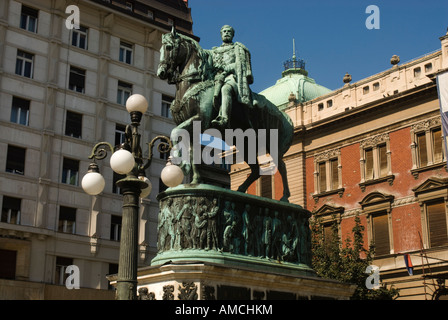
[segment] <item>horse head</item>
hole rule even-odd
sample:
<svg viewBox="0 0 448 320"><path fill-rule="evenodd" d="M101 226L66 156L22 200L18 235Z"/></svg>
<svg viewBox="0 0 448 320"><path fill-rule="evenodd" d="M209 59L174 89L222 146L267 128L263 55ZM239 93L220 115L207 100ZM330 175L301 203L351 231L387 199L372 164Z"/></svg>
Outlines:
<svg viewBox="0 0 448 320"><path fill-rule="evenodd" d="M181 62L179 62L180 42L180 38L173 26L172 32L162 35L162 46L160 50L160 60L158 68L157 75L160 79L164 80L168 80L169 83L173 83L176 73L177 68Z"/></svg>

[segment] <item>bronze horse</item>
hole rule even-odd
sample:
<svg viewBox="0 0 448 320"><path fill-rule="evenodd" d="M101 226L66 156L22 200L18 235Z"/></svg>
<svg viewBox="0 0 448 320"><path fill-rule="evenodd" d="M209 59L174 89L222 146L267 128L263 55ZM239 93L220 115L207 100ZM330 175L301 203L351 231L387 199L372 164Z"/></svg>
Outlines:
<svg viewBox="0 0 448 320"><path fill-rule="evenodd" d="M176 85L176 96L170 108L173 118L177 126L171 133L174 147L178 141L180 135L180 130L186 130L190 135L191 143L193 139L193 121L200 121L202 131L211 128L211 121L218 115L218 110L213 106L214 84L214 71L211 51L202 49L198 42L189 37L176 33L173 27L172 32L162 35L162 45L160 53L160 61L157 74L159 78ZM283 195L280 200L287 202L290 194L287 178L287 172L283 157L291 145L293 137L293 125L289 116L280 110L262 95L251 92L253 100L258 103L252 108L242 107L234 98L230 123L230 127L245 130L251 128L255 130L266 129L266 152L269 153L270 147L270 133L272 129L277 130L278 141L274 141L278 149L278 159L274 159L275 164L281 175L283 184ZM238 191L245 192L250 185L260 177L260 164L247 162L248 152L244 152L245 157L244 161L249 165L251 172L245 181L239 186ZM190 160L189 165L193 172L191 184L196 184L202 182L198 166L193 160L193 151L190 147Z"/></svg>

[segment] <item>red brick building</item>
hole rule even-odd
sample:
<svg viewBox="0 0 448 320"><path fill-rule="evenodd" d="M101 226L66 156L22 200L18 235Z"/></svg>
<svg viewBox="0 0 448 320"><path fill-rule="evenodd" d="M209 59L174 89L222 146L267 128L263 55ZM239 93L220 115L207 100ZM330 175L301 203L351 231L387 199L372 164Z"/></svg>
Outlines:
<svg viewBox="0 0 448 320"><path fill-rule="evenodd" d="M290 115L295 125L295 140L285 157L292 194L290 201L301 205L311 211L315 218L320 218L324 226L337 223L341 239L346 239L351 233L355 216L359 216L365 228L365 243L375 245L375 263L380 269L380 276L382 283L400 288L400 299L435 299L442 291L442 283L448 276L448 178L446 153L441 120L436 75L448 69L448 35L440 37L442 49L400 65L398 56L392 56L390 69L353 83L348 73L344 78L344 86L340 89L322 94L316 98L307 99L303 96L314 89L312 80L305 87L308 77L301 68L294 71L303 78L302 87L290 86L290 93L283 90L278 84L262 92ZM272 177L264 177L252 185L248 192L277 199L281 197L283 187L278 173ZM234 165L231 172L232 188L236 188L246 174L246 166ZM410 256L413 266L413 275L409 275L404 260L405 254ZM279 104L278 94L283 94L283 102Z"/></svg>

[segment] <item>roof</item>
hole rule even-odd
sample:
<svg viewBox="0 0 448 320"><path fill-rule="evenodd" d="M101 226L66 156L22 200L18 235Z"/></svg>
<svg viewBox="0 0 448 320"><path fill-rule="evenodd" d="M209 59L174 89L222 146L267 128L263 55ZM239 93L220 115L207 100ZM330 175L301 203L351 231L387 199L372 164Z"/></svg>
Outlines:
<svg viewBox="0 0 448 320"><path fill-rule="evenodd" d="M305 102L326 94L333 91L318 84L317 84L315 80L307 76L308 73L304 70L300 68L286 69L282 74L282 78L277 81L276 84L259 93L264 96L278 107L281 108L287 106L289 102L289 97L292 92L295 96L297 102Z"/></svg>

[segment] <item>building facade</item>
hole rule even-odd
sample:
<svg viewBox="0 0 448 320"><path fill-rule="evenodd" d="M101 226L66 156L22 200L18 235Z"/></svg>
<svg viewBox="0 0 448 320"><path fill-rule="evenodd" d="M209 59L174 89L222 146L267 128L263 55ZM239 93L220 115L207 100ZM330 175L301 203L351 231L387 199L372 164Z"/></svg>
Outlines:
<svg viewBox="0 0 448 320"><path fill-rule="evenodd" d="M131 121L124 105L128 96L137 92L148 98L149 108L143 117L140 128L144 156L148 156L147 143L157 135L169 135L174 123L170 118L169 105L174 96L175 88L158 79L156 74L162 35L175 26L178 31L193 37L190 9L185 1L133 0L126 1L110 0L59 1L8 0L0 2L0 199L2 210L0 225L0 299L46 299L82 296L86 298L114 298L105 275L117 272L120 234L122 197L114 182L119 179L110 168L107 158L99 163L100 170L106 181L105 191L97 197L88 196L81 188L80 182L87 169L92 148L97 142L106 141L116 146L122 142L125 126ZM160 189L164 188L159 175L167 161L154 149L154 159L147 173L154 189L149 198L141 199L139 232L140 266L147 266L156 250L158 205L155 197ZM81 290L66 290L65 283L67 267L73 265L79 267Z"/></svg>
<svg viewBox="0 0 448 320"><path fill-rule="evenodd" d="M290 201L306 208L326 226L337 223L341 239L345 240L351 233L355 217L359 216L365 228L365 243L375 245L374 265L379 266L381 283L401 289L399 299L431 299L439 296L444 289L444 281L448 276L448 216L447 212L448 180L446 150L441 122L439 100L435 75L448 68L448 35L441 37L441 49L400 65L398 56L392 56L390 69L353 83L348 73L343 79L343 88L306 100L306 87L293 85L290 92L283 92L283 100L279 99L276 85L262 92L271 99L291 117L295 126L295 138L292 146L284 158L287 166L291 191ZM282 190L280 175L262 178L251 186L249 193L280 199ZM245 165L235 165L232 169L232 189L236 188L247 173ZM413 266L412 275L408 272L405 256Z"/></svg>

